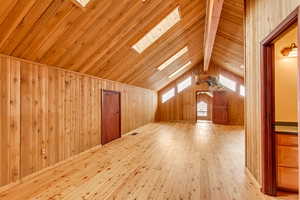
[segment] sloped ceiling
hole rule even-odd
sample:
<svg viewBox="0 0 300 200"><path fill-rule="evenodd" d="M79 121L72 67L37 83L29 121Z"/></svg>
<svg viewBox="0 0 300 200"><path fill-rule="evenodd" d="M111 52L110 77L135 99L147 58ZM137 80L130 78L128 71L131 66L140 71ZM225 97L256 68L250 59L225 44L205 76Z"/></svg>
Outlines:
<svg viewBox="0 0 300 200"><path fill-rule="evenodd" d="M244 15L244 0L225 0L222 11L219 25L215 43L212 56L213 62L240 76L244 77Z"/></svg>
<svg viewBox="0 0 300 200"><path fill-rule="evenodd" d="M7 0L2 2L0 9L0 53L80 72L155 90L159 90L203 60L203 46L206 6L204 0L92 0L84 10L70 0ZM243 64L243 0L225 0L223 11L213 53L213 60L222 66L229 68L237 73L242 70L238 67ZM140 55L130 47L135 43L172 11L179 5L182 20L172 28L157 41ZM189 47L189 52L175 61L163 71L158 71L157 67L185 46ZM167 77L189 61L193 61L191 65L172 79Z"/></svg>

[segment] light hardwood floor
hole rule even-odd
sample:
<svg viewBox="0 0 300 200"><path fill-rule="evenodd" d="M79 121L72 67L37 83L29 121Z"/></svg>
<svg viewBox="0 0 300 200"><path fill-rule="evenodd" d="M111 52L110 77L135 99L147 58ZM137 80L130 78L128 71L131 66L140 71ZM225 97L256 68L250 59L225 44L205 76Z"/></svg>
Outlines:
<svg viewBox="0 0 300 200"><path fill-rule="evenodd" d="M155 123L149 124L136 130L139 134L134 136L128 135L100 148L84 154L55 168L46 171L21 183L6 191L0 192L0 200L25 200L29 199L40 200L102 200L106 199L135 200L149 199L158 200L174 200L178 199L185 200L191 199L200 200L268 200L275 199L261 194L254 181L248 175L244 167L244 135L242 127L222 126L212 125L206 122L197 124L189 123Z"/></svg>

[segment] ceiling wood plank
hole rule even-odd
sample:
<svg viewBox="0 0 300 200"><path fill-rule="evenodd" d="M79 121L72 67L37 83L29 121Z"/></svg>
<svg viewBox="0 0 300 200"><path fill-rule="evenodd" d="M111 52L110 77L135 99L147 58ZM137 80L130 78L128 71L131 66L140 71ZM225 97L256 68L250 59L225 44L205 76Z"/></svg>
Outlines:
<svg viewBox="0 0 300 200"><path fill-rule="evenodd" d="M44 0L42 1L37 1L34 5L29 11L28 13L23 19L21 24L19 24L10 36L4 43L1 47L0 49L2 53L10 55L17 46L27 35L32 29L33 25L39 20L41 16L49 7L53 1L54 0Z"/></svg>
<svg viewBox="0 0 300 200"><path fill-rule="evenodd" d="M223 6L224 0L207 0L207 5L206 22L204 38L204 71L208 70L212 55L215 40L220 20Z"/></svg>
<svg viewBox="0 0 300 200"><path fill-rule="evenodd" d="M225 0L222 11L221 17L215 42L213 51L212 60L220 66L240 76L244 76L244 69L241 67L244 66L244 43L245 39L244 30L244 0Z"/></svg>
<svg viewBox="0 0 300 200"><path fill-rule="evenodd" d="M0 9L0 53L83 73L147 88L157 90L163 87L172 80L168 76L190 60L192 64L186 70L193 66L203 62L204 54L204 39L206 7L205 0L153 0L149 1L133 0L111 1L93 0L83 10L75 5L69 0L6 0ZM230 68L234 71L239 71L244 59L243 54L244 34L243 25L243 0L224 0L221 17L215 39L211 60L226 68ZM175 7L179 7L181 20L144 51L140 54L133 50L132 46L169 14ZM161 71L157 70L158 66L175 54L186 45L189 51Z"/></svg>
<svg viewBox="0 0 300 200"><path fill-rule="evenodd" d="M1 23L0 28L0 47L5 42L10 35L21 22L24 17L28 12L29 11L36 1L37 0L19 0L14 6L3 22Z"/></svg>

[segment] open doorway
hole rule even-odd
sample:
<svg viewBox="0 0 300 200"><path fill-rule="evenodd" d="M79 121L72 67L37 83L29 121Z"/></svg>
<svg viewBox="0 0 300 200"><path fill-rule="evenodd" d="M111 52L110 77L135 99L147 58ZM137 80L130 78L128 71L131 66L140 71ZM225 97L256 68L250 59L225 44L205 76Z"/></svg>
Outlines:
<svg viewBox="0 0 300 200"><path fill-rule="evenodd" d="M297 20L298 14L298 10L296 10L269 35L262 43L262 83L261 87L262 103L262 192L269 195L275 196L280 192L298 193L299 189L298 179L299 175L298 168L298 128L299 114L298 110L299 106L299 91L298 76L299 72L298 61L298 42L297 38L298 32Z"/></svg>
<svg viewBox="0 0 300 200"><path fill-rule="evenodd" d="M213 96L211 92L207 91L197 91L196 94L196 105L197 121L211 121L212 119L212 98Z"/></svg>

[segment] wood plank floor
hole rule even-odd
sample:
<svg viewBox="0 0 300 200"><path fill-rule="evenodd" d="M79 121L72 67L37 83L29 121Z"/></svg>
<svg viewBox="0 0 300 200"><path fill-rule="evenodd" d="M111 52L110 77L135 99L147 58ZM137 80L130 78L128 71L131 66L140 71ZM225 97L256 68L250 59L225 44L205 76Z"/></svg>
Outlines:
<svg viewBox="0 0 300 200"><path fill-rule="evenodd" d="M275 199L262 195L255 183L247 174L244 167L244 136L242 127L217 126L206 123L153 123L135 130L140 133L134 136L130 135L124 137L98 149L82 155L57 167L44 172L21 183L6 191L0 192L0 200L25 200L29 199L40 200L102 200L106 199L135 200L151 199L156 200L186 200L190 199L201 200L271 200Z"/></svg>

